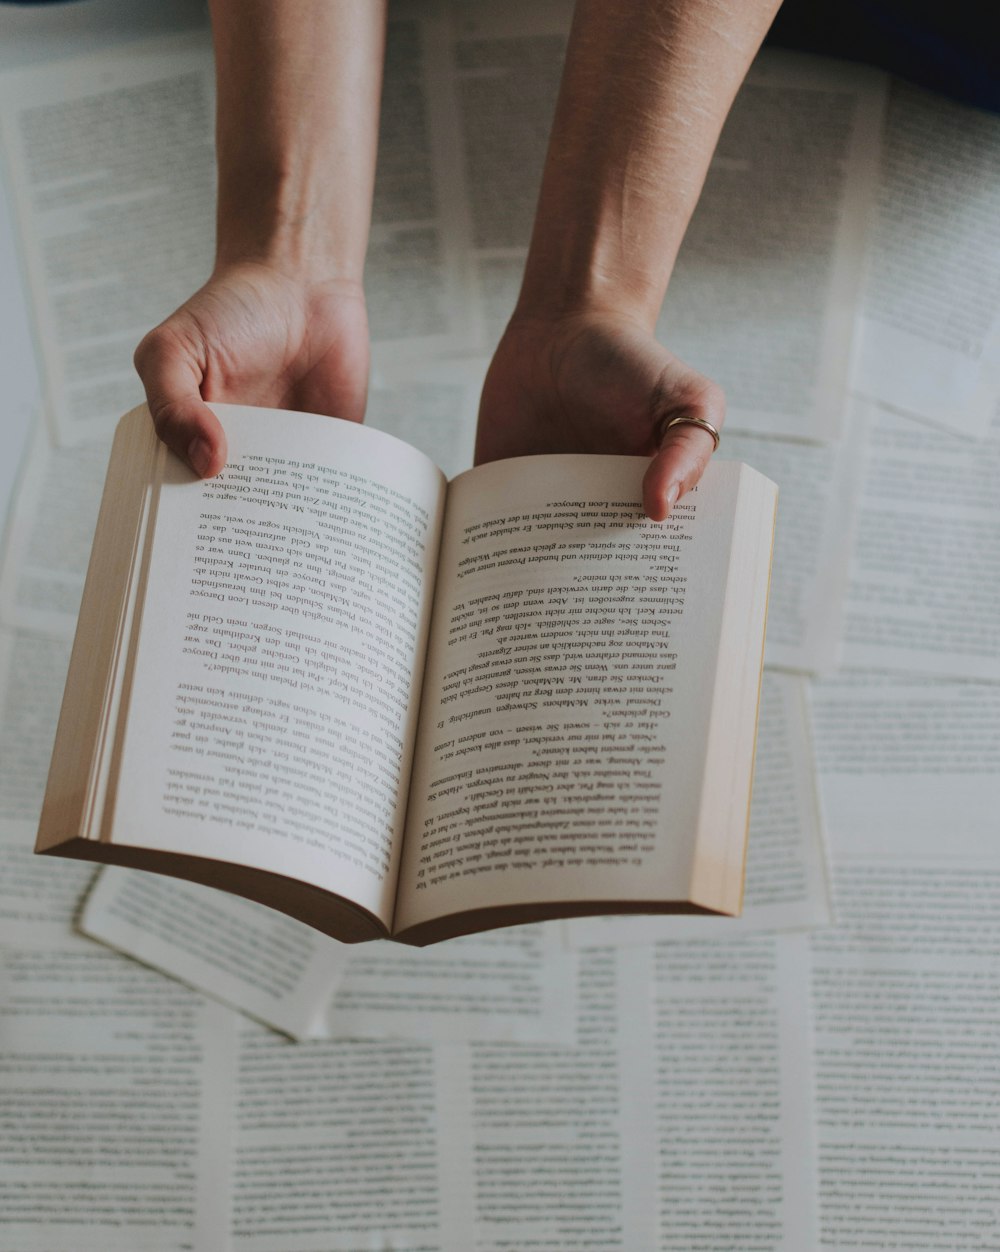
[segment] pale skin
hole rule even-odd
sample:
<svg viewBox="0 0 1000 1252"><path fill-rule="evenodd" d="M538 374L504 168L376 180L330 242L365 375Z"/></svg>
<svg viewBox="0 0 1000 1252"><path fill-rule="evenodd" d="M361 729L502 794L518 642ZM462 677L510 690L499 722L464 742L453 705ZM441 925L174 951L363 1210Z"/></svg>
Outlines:
<svg viewBox="0 0 1000 1252"><path fill-rule="evenodd" d="M721 429L725 412L722 390L659 345L652 334L677 254L731 102L779 4L776 0L578 0L520 298L487 374L479 410L476 462L535 453L572 451L650 455L643 504L652 519L663 520L679 497L697 483L713 451L712 437L694 425L673 426L657 443L657 434L671 416L700 417ZM202 477L218 473L226 462L225 435L205 400L304 410L360 422L364 415L369 364L368 328L362 282L374 177L385 16L383 0L211 0L217 71L219 186L216 265L207 283L138 345L136 363L160 437Z"/></svg>

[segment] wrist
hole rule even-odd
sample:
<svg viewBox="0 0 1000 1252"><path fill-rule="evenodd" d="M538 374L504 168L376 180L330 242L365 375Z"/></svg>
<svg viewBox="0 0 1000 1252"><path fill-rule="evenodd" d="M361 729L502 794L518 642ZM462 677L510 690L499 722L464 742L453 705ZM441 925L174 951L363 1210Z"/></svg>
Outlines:
<svg viewBox="0 0 1000 1252"><path fill-rule="evenodd" d="M228 175L221 172L216 225L216 270L243 263L259 263L297 280L310 282L332 280L361 286L368 232L367 218L355 222L337 201L321 174L301 165L292 172L273 166L265 167L259 162L242 164L238 174Z"/></svg>

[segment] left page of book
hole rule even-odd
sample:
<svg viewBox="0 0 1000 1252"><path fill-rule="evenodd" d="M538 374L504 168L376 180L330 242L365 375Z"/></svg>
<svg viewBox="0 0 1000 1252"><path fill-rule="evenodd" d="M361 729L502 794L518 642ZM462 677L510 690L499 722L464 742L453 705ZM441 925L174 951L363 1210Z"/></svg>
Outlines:
<svg viewBox="0 0 1000 1252"><path fill-rule="evenodd" d="M444 476L423 454L380 432L326 417L219 406L229 441L229 462L220 477L200 482L164 448L155 523L117 776L110 840L137 848L155 848L268 871L343 896L388 924L390 919L443 505Z"/></svg>
<svg viewBox="0 0 1000 1252"><path fill-rule="evenodd" d="M0 1074L9 1129L0 1139L0 1211L3 1215L3 1247L36 1252L189 1252L191 1248L227 1248L234 1088L235 1014L130 960L67 934L61 945L44 949L6 948L0 955Z"/></svg>
<svg viewBox="0 0 1000 1252"><path fill-rule="evenodd" d="M0 78L0 115L48 405L59 443L71 444L111 429L115 417L141 401L142 389L131 363L137 341L205 281L212 269L214 230L213 76L210 37L201 32L151 41L103 53L7 73Z"/></svg>

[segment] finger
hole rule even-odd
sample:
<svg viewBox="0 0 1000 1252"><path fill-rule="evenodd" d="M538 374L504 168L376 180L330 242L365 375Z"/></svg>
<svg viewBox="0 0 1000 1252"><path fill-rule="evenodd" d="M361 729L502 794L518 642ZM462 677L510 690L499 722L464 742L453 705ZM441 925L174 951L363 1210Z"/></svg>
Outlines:
<svg viewBox="0 0 1000 1252"><path fill-rule="evenodd" d="M646 514L652 521L664 521L677 501L685 492L697 484L709 462L715 447L714 439L707 431L692 425L679 425L669 429L645 474L643 482L643 503Z"/></svg>
<svg viewBox="0 0 1000 1252"><path fill-rule="evenodd" d="M216 416L203 400L200 393L201 371L175 339L157 328L144 338L135 352L135 365L144 386L154 425L160 439L200 477L210 477L219 473L225 464L227 451L225 435Z"/></svg>

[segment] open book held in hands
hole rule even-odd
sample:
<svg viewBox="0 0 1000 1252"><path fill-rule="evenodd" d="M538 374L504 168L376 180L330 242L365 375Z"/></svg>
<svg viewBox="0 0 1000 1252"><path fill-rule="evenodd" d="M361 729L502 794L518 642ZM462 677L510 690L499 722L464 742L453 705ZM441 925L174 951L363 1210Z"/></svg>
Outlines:
<svg viewBox="0 0 1000 1252"><path fill-rule="evenodd" d="M640 506L645 458L572 455L524 457L468 470L450 483L419 451L379 431L326 417L217 405L229 442L229 464L217 479L200 481L157 441L145 407L125 415L114 443L61 714L36 850L141 868L207 883L269 904L345 942L387 937L418 945L501 925L595 913L740 912L776 492L771 482L738 462L715 462L664 524L648 522Z"/></svg>

